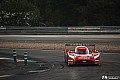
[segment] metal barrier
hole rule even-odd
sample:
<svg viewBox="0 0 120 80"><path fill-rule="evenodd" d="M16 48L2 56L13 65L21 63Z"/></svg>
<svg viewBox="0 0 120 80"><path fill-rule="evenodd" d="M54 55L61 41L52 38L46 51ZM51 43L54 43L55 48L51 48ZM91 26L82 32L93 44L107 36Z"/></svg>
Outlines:
<svg viewBox="0 0 120 80"><path fill-rule="evenodd" d="M17 26L3 26L1 27L0 28L0 34L120 34L120 26L80 26L66 27L29 27L25 26L27 27L23 26L25 27Z"/></svg>

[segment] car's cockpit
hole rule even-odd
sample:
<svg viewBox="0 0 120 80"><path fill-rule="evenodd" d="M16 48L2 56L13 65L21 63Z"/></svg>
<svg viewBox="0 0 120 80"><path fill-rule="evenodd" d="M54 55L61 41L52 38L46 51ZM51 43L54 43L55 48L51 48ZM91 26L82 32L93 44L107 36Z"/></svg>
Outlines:
<svg viewBox="0 0 120 80"><path fill-rule="evenodd" d="M78 54L88 54L89 52L88 48L84 46L77 46L75 49L75 53Z"/></svg>

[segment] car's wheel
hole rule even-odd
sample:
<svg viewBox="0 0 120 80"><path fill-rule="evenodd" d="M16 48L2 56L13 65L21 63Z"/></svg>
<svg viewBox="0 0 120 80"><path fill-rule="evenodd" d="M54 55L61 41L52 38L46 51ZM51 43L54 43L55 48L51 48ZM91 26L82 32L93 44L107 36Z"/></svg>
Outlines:
<svg viewBox="0 0 120 80"><path fill-rule="evenodd" d="M100 66L100 63L98 63L94 65L99 66Z"/></svg>
<svg viewBox="0 0 120 80"><path fill-rule="evenodd" d="M64 58L66 64L67 62L67 57L64 53Z"/></svg>
<svg viewBox="0 0 120 80"><path fill-rule="evenodd" d="M68 62L68 55L66 55L66 57L65 61L68 66L70 65Z"/></svg>
<svg viewBox="0 0 120 80"><path fill-rule="evenodd" d="M67 61L67 66L72 66L72 64L69 64Z"/></svg>

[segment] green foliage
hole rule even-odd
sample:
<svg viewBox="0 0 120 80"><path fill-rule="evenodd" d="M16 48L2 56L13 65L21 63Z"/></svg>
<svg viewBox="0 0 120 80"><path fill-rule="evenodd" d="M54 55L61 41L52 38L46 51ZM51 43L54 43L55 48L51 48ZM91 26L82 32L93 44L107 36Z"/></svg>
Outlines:
<svg viewBox="0 0 120 80"><path fill-rule="evenodd" d="M96 25L117 25L115 26L120 25L120 13L119 9L120 5L119 6L120 0L1 0L0 11L0 25L12 25L17 26L15 25L22 26L26 25L29 26L50 26L75 26Z"/></svg>
<svg viewBox="0 0 120 80"><path fill-rule="evenodd" d="M87 21L88 25L120 25L120 23L117 21L120 21L120 16L118 15L117 15L119 11L116 9L120 8L118 6L118 1L120 0L89 0L88 2L88 6L87 4L85 12L82 12L85 14L83 15L87 17Z"/></svg>
<svg viewBox="0 0 120 80"><path fill-rule="evenodd" d="M2 20L1 18L2 22L1 20L2 23L1 24L5 26L31 26L29 25L33 26L37 26L35 25L39 26L39 24L41 21L40 13L39 9L30 2L27 0L6 0L5 2L1 4L2 9L1 10Z"/></svg>

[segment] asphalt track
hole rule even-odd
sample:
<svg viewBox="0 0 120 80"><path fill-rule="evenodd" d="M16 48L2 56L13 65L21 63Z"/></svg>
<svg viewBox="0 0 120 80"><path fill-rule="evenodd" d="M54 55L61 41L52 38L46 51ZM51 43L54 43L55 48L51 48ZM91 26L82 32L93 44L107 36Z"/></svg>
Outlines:
<svg viewBox="0 0 120 80"><path fill-rule="evenodd" d="M117 42L115 41L120 42L120 35L119 34L117 35L0 35L0 40L12 40L23 41L21 40L28 41L89 41L87 40L92 41L107 42Z"/></svg>
<svg viewBox="0 0 120 80"><path fill-rule="evenodd" d="M14 75L8 74L4 75L7 76L1 79L0 77L0 80L102 80L102 77L107 76L107 80L109 80L108 78L112 77L113 79L114 77L119 78L115 80L120 80L120 53L106 53L102 52L101 55L101 64L100 66L88 65L77 65L68 67L64 62L64 54L63 56L64 51L56 50L57 51L52 50L48 50L30 49L18 49L17 52L18 54L23 55L23 52L26 51L29 53L28 56L33 58L34 60L38 59L37 60L46 62L46 63L51 65L51 66L50 70L44 72L40 72L26 75ZM120 42L120 35L0 35L0 40L17 40L23 41L21 40L30 41L82 41L80 40L86 41L93 40L91 41L104 42ZM0 52L12 53L12 50L10 49L6 49L2 49L1 47ZM12 76L9 76L10 75Z"/></svg>
<svg viewBox="0 0 120 80"><path fill-rule="evenodd" d="M4 80L102 80L102 76L106 76L110 78L111 76L112 78L115 77L119 78L115 80L120 80L120 53L106 53L102 52L101 55L101 64L100 66L88 65L80 65L72 66L68 67L64 62L64 57L63 55L64 51L62 51L56 50L58 51L51 50L47 50L31 49L17 49L17 53L21 55L23 55L23 52L26 51L29 53L28 56L34 58L32 59L36 59L44 61L49 64L51 64L52 67L48 71L35 73L27 75L18 75L8 76L4 78L1 79ZM8 51L11 55L12 51L11 49L0 49L0 52L4 52L8 53ZM108 78L107 80L109 80Z"/></svg>

